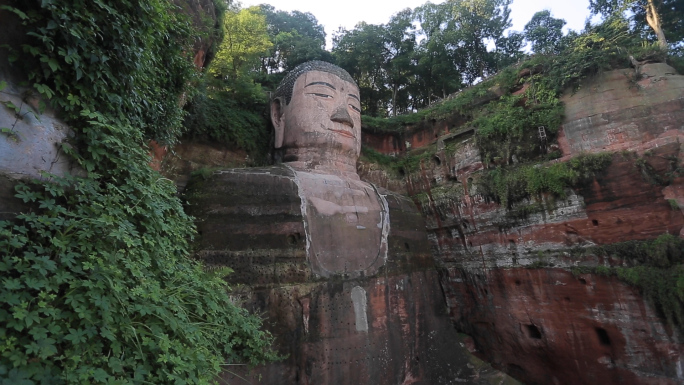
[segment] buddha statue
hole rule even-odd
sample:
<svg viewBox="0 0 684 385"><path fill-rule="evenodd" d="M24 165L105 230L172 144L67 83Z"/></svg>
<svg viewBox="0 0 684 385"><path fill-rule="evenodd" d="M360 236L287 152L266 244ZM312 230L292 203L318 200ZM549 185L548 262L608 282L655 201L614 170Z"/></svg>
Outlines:
<svg viewBox="0 0 684 385"><path fill-rule="evenodd" d="M351 276L374 273L387 259L387 235L389 231L388 208L383 196L371 184L361 181L355 168L361 150L361 112L358 86L346 71L329 63L318 61L312 61L298 66L286 76L276 91L271 104L271 118L275 132L275 148L280 150L284 165L292 169L298 182L306 226L307 254L315 274L326 277L336 273Z"/></svg>
<svg viewBox="0 0 684 385"><path fill-rule="evenodd" d="M196 255L209 267L228 267L234 271L226 277L247 308L264 316L264 324L276 338L276 347L287 359L247 371L233 367L222 376L229 384L241 377L253 384L441 384L469 370L455 361L467 362L467 353L455 342L458 337L443 309L445 300L429 248L423 219L413 203L407 197L382 189L360 179L355 167L361 150L361 122L359 88L346 71L329 63L315 61L302 64L289 73L274 93L270 113L274 129L274 146L281 163L268 167L218 170L207 178L197 178L187 188L188 212L196 218L198 234Z"/></svg>

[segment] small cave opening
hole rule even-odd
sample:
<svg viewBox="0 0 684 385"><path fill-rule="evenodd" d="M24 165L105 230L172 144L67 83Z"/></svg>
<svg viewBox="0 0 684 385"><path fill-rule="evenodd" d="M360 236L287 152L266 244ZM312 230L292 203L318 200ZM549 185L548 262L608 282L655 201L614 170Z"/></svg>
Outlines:
<svg viewBox="0 0 684 385"><path fill-rule="evenodd" d="M521 281L519 280L515 280L515 284L516 286L520 286L521 285Z"/></svg>
<svg viewBox="0 0 684 385"><path fill-rule="evenodd" d="M287 241L289 245L296 245L297 243L297 237L295 234L291 234L287 236Z"/></svg>
<svg viewBox="0 0 684 385"><path fill-rule="evenodd" d="M410 247L409 243L405 242L404 245L405 249L408 251L410 251Z"/></svg>
<svg viewBox="0 0 684 385"><path fill-rule="evenodd" d="M587 283L586 279L583 278L579 278L580 283L584 285L588 284Z"/></svg>
<svg viewBox="0 0 684 385"><path fill-rule="evenodd" d="M609 336L606 330L602 328L596 326L595 330L597 334L597 336L601 345L605 346L609 346L611 345L611 341Z"/></svg>
<svg viewBox="0 0 684 385"><path fill-rule="evenodd" d="M537 326L533 324L528 324L530 325L526 325L526 329L528 337L534 339L542 339L542 335L541 331Z"/></svg>
<svg viewBox="0 0 684 385"><path fill-rule="evenodd" d="M437 156L434 156L432 160L433 160L433 162L436 166L440 166L442 162L441 163L441 159Z"/></svg>
<svg viewBox="0 0 684 385"><path fill-rule="evenodd" d="M402 167L401 166L398 170L398 171L400 175L400 176L404 177L406 174L405 169Z"/></svg>
<svg viewBox="0 0 684 385"><path fill-rule="evenodd" d="M525 369L518 365L516 364L510 363L507 365L507 369L506 372L512 376L515 377L523 377L527 374L526 373Z"/></svg>
<svg viewBox="0 0 684 385"><path fill-rule="evenodd" d="M598 220L594 219L592 221L592 225L596 227L600 224L599 223Z"/></svg>

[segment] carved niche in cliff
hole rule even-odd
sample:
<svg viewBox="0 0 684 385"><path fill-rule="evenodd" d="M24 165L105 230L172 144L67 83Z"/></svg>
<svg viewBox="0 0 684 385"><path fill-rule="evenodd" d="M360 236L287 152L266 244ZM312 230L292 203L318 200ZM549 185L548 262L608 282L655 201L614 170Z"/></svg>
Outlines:
<svg viewBox="0 0 684 385"><path fill-rule="evenodd" d="M198 255L208 266L227 266L235 270L227 279L241 290L248 307L265 315L267 325L276 338L277 349L288 357L282 362L264 366L240 375L260 384L347 384L448 383L456 378L476 378L467 383L487 383L489 377L502 374L468 364L473 360L449 322L439 280L429 248L423 219L410 200L360 180L355 168L360 149L361 124L358 87L346 72L328 63L310 62L298 67L284 79L274 96L271 112L275 133L275 146L283 164L271 167L224 170L190 184L187 193L190 213L198 219ZM224 379L231 380L233 375L227 372Z"/></svg>
<svg viewBox="0 0 684 385"><path fill-rule="evenodd" d="M306 238L308 258L314 273L326 277L332 274L374 274L387 258L387 236L389 227L387 202L371 184L361 181L356 171L356 163L361 149L361 116L359 90L352 78L343 70L326 62L314 61L305 64L290 72L276 91L271 110L271 116L275 131L275 147L280 150L286 165L292 169L299 186L306 229Z"/></svg>

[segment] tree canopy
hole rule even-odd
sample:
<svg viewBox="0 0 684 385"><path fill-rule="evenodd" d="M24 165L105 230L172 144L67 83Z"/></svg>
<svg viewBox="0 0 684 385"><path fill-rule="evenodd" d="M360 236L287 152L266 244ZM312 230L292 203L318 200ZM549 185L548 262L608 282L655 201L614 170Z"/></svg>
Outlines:
<svg viewBox="0 0 684 385"><path fill-rule="evenodd" d="M544 10L534 14L531 20L525 25L524 30L525 39L531 43L533 52L544 53L551 53L555 51L558 44L563 36L562 29L566 22L562 19L553 18L549 10Z"/></svg>
<svg viewBox="0 0 684 385"><path fill-rule="evenodd" d="M278 10L274 6L265 4L235 13L226 18L226 31L237 28L229 25L239 23L242 12L259 21L259 32L250 34L249 39L258 39L250 46L259 51L243 61L243 56L236 56L225 63L240 64L253 80L267 91L274 89L287 71L308 60L323 60L333 62L345 69L355 78L361 89L363 114L377 117L394 116L414 112L493 75L506 67L517 63L529 53L556 55L578 35L574 30L564 35L565 20L554 17L549 10L537 11L520 32L511 30L511 0L448 0L440 4L426 3L413 9L404 9L382 24L359 23L352 28L341 28L333 34L331 51L326 50L326 32L314 15L307 12ZM666 35L674 47L682 47L683 32L681 14L684 0L591 0L591 12L623 18L631 10L632 34L648 41L662 41ZM658 17L662 34L651 27L653 20L652 14Z"/></svg>
<svg viewBox="0 0 684 385"><path fill-rule="evenodd" d="M634 27L636 31L650 38L655 37L662 48L667 48L668 39L671 43L680 44L684 41L684 0L590 0L590 9L593 14L601 14L605 16L621 13L629 12L634 23Z"/></svg>

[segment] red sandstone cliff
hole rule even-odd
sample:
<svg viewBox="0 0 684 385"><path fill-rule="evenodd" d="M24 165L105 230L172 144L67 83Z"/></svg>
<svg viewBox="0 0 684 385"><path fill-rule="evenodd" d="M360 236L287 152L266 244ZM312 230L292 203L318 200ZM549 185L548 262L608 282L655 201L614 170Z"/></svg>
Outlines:
<svg viewBox="0 0 684 385"><path fill-rule="evenodd" d="M433 253L442 269L441 280L452 318L458 329L472 336L474 352L527 384L674 384L684 382L684 348L681 335L663 322L636 289L614 278L588 274L573 277L568 268L580 266L622 266L626 261L575 251L617 242L652 239L667 232L684 238L684 178L673 171L684 164L684 78L665 64L644 65L636 82L633 69L610 71L563 98L566 119L559 131L558 143L565 162L583 152L614 152L612 164L588 185L568 192L563 200L549 195L517 204L513 209L536 205L529 215L517 216L482 196L475 185L484 168L470 130L434 122L426 122L421 141L414 128L408 130L414 148L433 144L434 156L424 158L418 171L408 174L399 181L371 165L361 163L359 171L366 179L413 196L425 217ZM384 153L397 152L396 137L377 135L366 138L366 144ZM443 143L450 142L456 150L447 154Z"/></svg>

